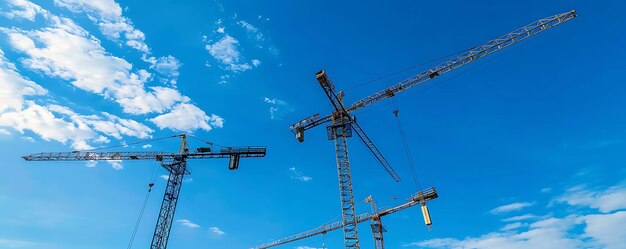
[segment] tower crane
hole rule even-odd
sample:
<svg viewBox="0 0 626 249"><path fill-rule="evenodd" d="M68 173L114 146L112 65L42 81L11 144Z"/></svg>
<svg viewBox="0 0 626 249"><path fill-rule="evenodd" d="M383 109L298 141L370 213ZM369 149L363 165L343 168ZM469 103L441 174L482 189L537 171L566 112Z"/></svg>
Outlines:
<svg viewBox="0 0 626 249"><path fill-rule="evenodd" d="M199 148L191 152L188 148L186 133L171 137L180 137L182 141L177 153L163 152L96 152L84 151L62 152L53 152L39 153L23 156L22 158L27 161L83 161L106 160L155 160L160 162L162 166L169 172L169 177L167 180L167 184L150 249L166 249L167 245L176 207L183 181L183 177L191 173L187 167L187 160L204 159L229 158L229 170L238 170L240 158L259 157L265 157L267 148L259 146L235 147L222 147L218 152L213 152L210 147Z"/></svg>
<svg viewBox="0 0 626 249"><path fill-rule="evenodd" d="M434 187L418 192L409 198L407 202L398 206L378 211L370 195L365 201L372 203L372 213L365 213L357 216L357 223L361 223L370 220L372 221L371 227L374 237L376 249L384 249L383 238L383 233L386 230L383 228L381 218L387 215L395 213L417 205L422 205L422 209L426 225L430 226L431 223L430 216L426 207L426 202L430 200L438 198L438 194ZM341 221L333 223L326 224L313 229L271 242L255 247L253 249L264 249L277 246L322 234L342 228L345 224Z"/></svg>
<svg viewBox="0 0 626 249"><path fill-rule="evenodd" d="M355 102L348 106L344 106L343 100L344 92L336 92L334 85L327 75L325 70L319 71L316 75L317 80L332 104L334 108L331 114L323 117L318 113L290 126L290 130L296 135L296 140L303 143L305 131L326 123L331 123L327 126L328 140L335 140L336 157L339 179L339 185L345 249L359 249L358 231L356 226L358 219L355 212L347 144L347 138L352 136L353 129L359 137L397 182L399 178L358 124L352 113L358 110L394 96L400 93L473 62L570 20L576 17L576 10L568 12L541 19L509 33L478 46L472 47L460 55L433 67L425 71L368 96Z"/></svg>

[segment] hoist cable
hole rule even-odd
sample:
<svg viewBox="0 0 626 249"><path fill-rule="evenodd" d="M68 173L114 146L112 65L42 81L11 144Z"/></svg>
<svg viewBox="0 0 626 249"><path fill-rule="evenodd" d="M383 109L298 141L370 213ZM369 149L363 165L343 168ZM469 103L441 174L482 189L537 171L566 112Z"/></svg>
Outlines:
<svg viewBox="0 0 626 249"><path fill-rule="evenodd" d="M149 184L149 188L144 199L140 212L135 225L130 239L128 244L127 249L130 249L132 246L142 218L151 192L151 190L154 185L155 184L151 183Z"/></svg>
<svg viewBox="0 0 626 249"><path fill-rule="evenodd" d="M229 146L224 146L210 141L199 138L193 135L188 134L187 136L198 141L211 145L214 145L220 147L227 147Z"/></svg>
<svg viewBox="0 0 626 249"><path fill-rule="evenodd" d="M398 115L398 110L394 110L394 114L401 137L403 144L406 156L411 170L412 176L415 186L419 192L422 190L421 183L418 176L411 153L405 133L400 119Z"/></svg>
<svg viewBox="0 0 626 249"><path fill-rule="evenodd" d="M148 183L149 188L147 192L141 209L131 236L127 249L130 249L133 245L136 234L146 208L148 199L151 192L152 188L154 185L154 181L156 178L156 171L158 163L154 163L152 171L150 178L149 185Z"/></svg>

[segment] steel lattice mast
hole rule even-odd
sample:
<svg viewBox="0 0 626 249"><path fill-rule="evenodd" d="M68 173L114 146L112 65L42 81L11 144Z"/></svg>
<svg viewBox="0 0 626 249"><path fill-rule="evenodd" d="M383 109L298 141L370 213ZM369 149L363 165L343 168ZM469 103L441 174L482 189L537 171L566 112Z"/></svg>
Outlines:
<svg viewBox="0 0 626 249"><path fill-rule="evenodd" d="M322 117L318 113L290 126L291 131L295 133L297 141L304 142L304 131L325 123L331 123L327 128L329 140L335 141L337 163L344 234L345 249L359 249L358 233L356 225L358 220L355 213L347 145L346 138L351 137L353 128L364 143L392 176L397 182L399 179L382 155L356 123L351 113L355 111L394 96L399 93L424 83L434 78L471 63L535 35L568 21L576 17L576 11L572 11L541 19L486 43L469 49L461 55L440 64L423 72L355 102L347 107L343 106L343 92L336 93L334 86L323 69L316 74L317 80L334 107L332 114Z"/></svg>
<svg viewBox="0 0 626 249"><path fill-rule="evenodd" d="M371 220L373 226L378 226L377 223L382 228L381 218L388 215L404 210L417 205L422 205L431 200L438 198L438 193L434 188L430 188L419 192L410 197L409 201L401 205L395 207L382 210L379 211L374 208L371 214L367 213L361 214L357 216L357 223L360 223ZM313 229L290 236L255 247L253 249L264 249L278 246L303 239L326 233L332 231L337 230L345 226L342 221L326 224ZM382 230L381 230L379 234L374 231L373 230L375 238L379 236L380 240L375 242L376 245L382 245Z"/></svg>
<svg viewBox="0 0 626 249"><path fill-rule="evenodd" d="M187 146L187 136L184 134L178 135L182 140L178 153L160 152L88 152L82 151L47 153L39 153L23 156L22 158L27 161L85 161L108 160L155 160L161 162L161 164L169 173L167 184L156 226L151 244L151 249L166 249L182 185L184 176L190 173L187 167L187 160L192 159L230 158L229 169L234 170L238 169L239 162L239 158L260 157L266 156L266 148L257 146L241 147L222 147L219 152L211 152L211 148L199 148L191 154Z"/></svg>

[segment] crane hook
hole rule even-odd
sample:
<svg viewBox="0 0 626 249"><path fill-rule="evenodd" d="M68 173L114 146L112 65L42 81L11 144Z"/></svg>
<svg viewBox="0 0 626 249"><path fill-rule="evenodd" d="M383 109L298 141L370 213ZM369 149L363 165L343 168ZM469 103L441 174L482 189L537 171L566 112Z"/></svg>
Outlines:
<svg viewBox="0 0 626 249"><path fill-rule="evenodd" d="M156 184L153 183L149 183L149 188L148 192L151 192L152 187Z"/></svg>
<svg viewBox="0 0 626 249"><path fill-rule="evenodd" d="M394 110L393 113L395 117L398 117L399 110Z"/></svg>

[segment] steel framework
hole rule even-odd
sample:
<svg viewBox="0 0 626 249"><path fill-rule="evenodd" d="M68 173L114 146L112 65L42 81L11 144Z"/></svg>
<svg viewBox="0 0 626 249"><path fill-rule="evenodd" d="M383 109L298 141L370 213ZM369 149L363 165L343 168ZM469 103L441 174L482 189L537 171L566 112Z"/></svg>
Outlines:
<svg viewBox="0 0 626 249"><path fill-rule="evenodd" d="M356 216L357 223L361 223L367 221L377 219L376 223L380 224L382 228L381 218L388 215L404 210L417 205L421 205L431 200L438 198L438 194L435 188L430 188L423 191L418 192L409 198L409 201L401 205L394 207L378 211L373 210L372 214L366 213ZM342 228L344 225L342 221L326 224L310 230L283 238L278 240L254 247L254 249L264 249L282 245L299 240L322 234ZM382 230L381 233L381 241L375 243L382 243Z"/></svg>
<svg viewBox="0 0 626 249"><path fill-rule="evenodd" d="M331 121L331 125L327 128L329 133L328 137L335 140L340 193L344 232L345 248L355 249L359 248L358 234L356 225L358 221L355 215L349 164L346 138L351 136L352 127L354 128L359 137L397 182L399 178L378 150L356 123L351 113L355 111L394 96L399 93L422 84L432 79L492 54L523 40L568 21L576 17L576 10L541 19L486 43L469 49L460 55L425 71L355 102L346 108L343 103L343 92L335 93L335 87L324 70L319 71L315 76L334 108L332 114L322 117L317 113L290 126L291 131L295 133L298 142L304 142L304 132L312 128Z"/></svg>
<svg viewBox="0 0 626 249"><path fill-rule="evenodd" d="M187 159L196 159L230 158L229 169L234 170L238 168L239 157L265 157L267 148L258 146L238 147L227 147L221 148L219 152L210 152L210 149L204 148L197 149L195 153L190 153L187 144L187 138L185 134L178 135L182 139L178 153L162 152L87 152L83 151L63 152L53 152L39 153L23 156L22 158L27 161L86 161L109 160L153 160L160 161L162 166L169 172L166 189L157 221L150 249L166 249L183 181L185 175L190 173L187 167Z"/></svg>

